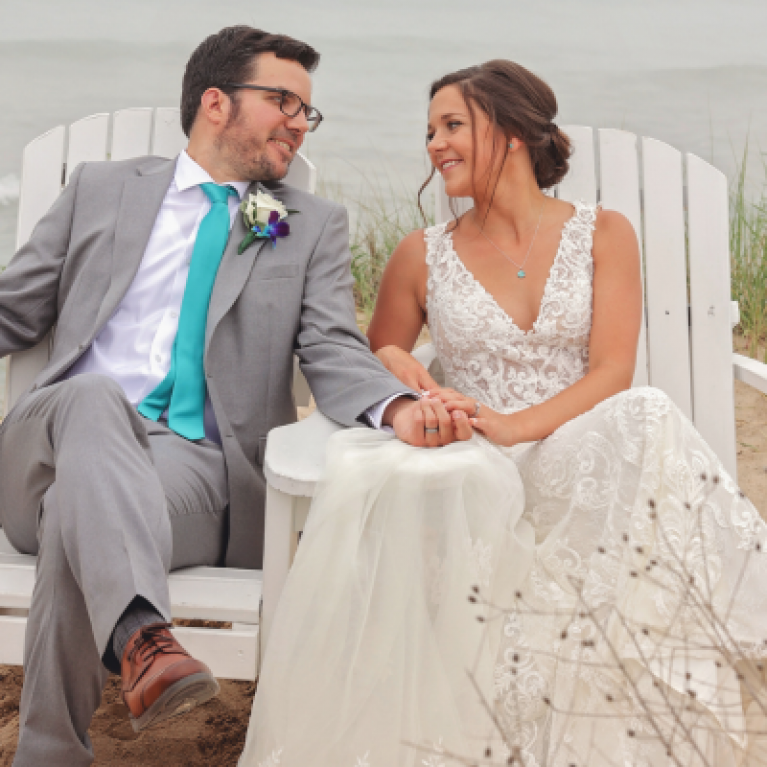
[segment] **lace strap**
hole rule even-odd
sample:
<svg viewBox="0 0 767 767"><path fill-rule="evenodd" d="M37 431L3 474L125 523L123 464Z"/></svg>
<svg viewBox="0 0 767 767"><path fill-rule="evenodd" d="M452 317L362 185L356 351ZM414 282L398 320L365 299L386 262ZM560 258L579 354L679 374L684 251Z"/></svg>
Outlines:
<svg viewBox="0 0 767 767"><path fill-rule="evenodd" d="M576 210L576 214L572 220L573 223L584 225L588 227L593 231L595 227L597 214L599 206L587 203L582 200L578 200L573 204Z"/></svg>
<svg viewBox="0 0 767 767"><path fill-rule="evenodd" d="M429 227L424 230L424 240L427 247L426 258L427 267L431 267L438 263L445 251L443 244L445 239L447 223L444 223Z"/></svg>
<svg viewBox="0 0 767 767"><path fill-rule="evenodd" d="M585 256L591 259L593 243L593 233L595 229L598 206L579 200L573 203L576 212L567 222L563 229L562 237L566 242L570 250L578 250Z"/></svg>

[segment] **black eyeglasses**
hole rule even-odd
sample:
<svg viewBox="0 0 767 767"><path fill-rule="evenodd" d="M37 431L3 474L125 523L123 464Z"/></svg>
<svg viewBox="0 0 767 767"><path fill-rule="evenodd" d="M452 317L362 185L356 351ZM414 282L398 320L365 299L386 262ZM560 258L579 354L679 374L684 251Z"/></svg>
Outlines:
<svg viewBox="0 0 767 767"><path fill-rule="evenodd" d="M303 109L307 122L309 126L308 131L313 132L318 128L323 118L321 113L314 107L305 103L298 95L286 89L246 84L226 84L222 88L239 88L276 93L280 96L279 107L283 114L289 117L295 117Z"/></svg>

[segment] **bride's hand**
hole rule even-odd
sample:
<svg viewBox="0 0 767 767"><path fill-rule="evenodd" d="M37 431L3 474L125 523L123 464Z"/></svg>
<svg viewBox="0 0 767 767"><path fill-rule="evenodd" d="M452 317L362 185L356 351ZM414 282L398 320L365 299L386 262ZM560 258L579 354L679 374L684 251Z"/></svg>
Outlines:
<svg viewBox="0 0 767 767"><path fill-rule="evenodd" d="M450 413L454 420L468 416L469 421L474 428L495 444L510 447L519 441L515 436L511 416L499 413L475 400L452 389L438 387L427 392L426 397L440 400L443 404L446 411Z"/></svg>
<svg viewBox="0 0 767 767"><path fill-rule="evenodd" d="M519 442L513 427L513 416L499 413L482 404L478 416L469 419L473 427L492 442L500 446L511 447Z"/></svg>
<svg viewBox="0 0 767 767"><path fill-rule="evenodd" d="M388 345L380 348L375 354L389 371L407 386L418 392L438 388L438 384L430 375L425 367L409 353L394 345Z"/></svg>
<svg viewBox="0 0 767 767"><path fill-rule="evenodd" d="M475 415L478 403L475 399L462 394L450 388L435 386L425 392L424 396L429 398L441 400L446 410L451 413L460 411L471 417Z"/></svg>

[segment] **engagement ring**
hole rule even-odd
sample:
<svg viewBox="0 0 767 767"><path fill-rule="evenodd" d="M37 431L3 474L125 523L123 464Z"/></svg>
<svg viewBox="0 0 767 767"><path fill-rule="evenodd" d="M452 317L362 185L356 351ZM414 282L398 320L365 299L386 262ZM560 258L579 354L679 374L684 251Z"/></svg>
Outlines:
<svg viewBox="0 0 767 767"><path fill-rule="evenodd" d="M439 427L435 428L425 427L425 433L439 433Z"/></svg>

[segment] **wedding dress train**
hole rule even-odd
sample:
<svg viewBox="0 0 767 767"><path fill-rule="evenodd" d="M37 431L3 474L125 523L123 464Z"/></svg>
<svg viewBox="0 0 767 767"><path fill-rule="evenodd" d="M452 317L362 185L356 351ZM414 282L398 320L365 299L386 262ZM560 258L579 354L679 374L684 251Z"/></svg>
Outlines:
<svg viewBox="0 0 767 767"><path fill-rule="evenodd" d="M613 396L537 443L503 451L480 437L433 451L414 449L387 435L366 430L342 431L331 440L325 479L317 494L273 626L240 767L442 767L461 764L517 764L533 767L624 765L737 765L753 744L764 706L760 676L767 635L767 528L694 428L662 391L643 387ZM507 414L551 398L587 373L593 274L591 246L595 209L581 204L564 229L535 325L523 333L460 262L445 225L427 229L429 327L449 385Z"/></svg>

